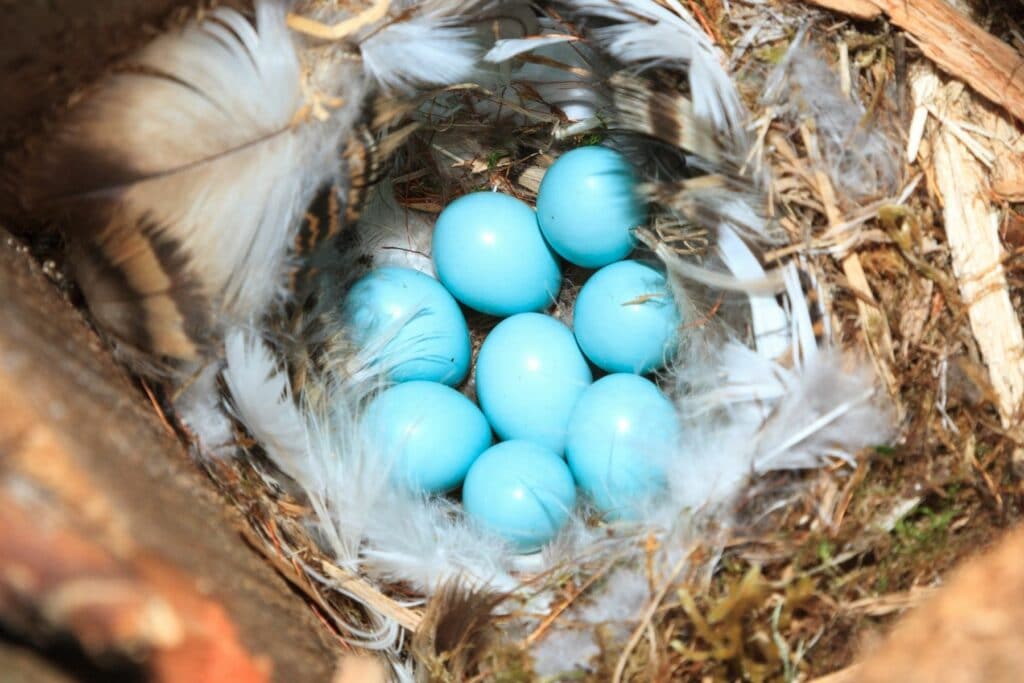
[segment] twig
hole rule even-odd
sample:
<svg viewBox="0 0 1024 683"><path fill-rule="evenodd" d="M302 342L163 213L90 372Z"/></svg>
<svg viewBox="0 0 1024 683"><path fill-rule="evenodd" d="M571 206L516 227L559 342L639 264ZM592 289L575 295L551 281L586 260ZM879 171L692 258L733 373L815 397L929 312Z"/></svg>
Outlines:
<svg viewBox="0 0 1024 683"><path fill-rule="evenodd" d="M678 561L668 578L646 608L637 627L633 632L622 653L617 663L611 683L621 683L622 679L629 657L645 634L647 627L661 603L679 575L687 564L688 556Z"/></svg>
<svg viewBox="0 0 1024 683"><path fill-rule="evenodd" d="M339 40L348 36L368 25L386 17L392 0L377 0L370 8L346 20L333 25L326 25L313 19L290 13L287 17L287 25L294 31L325 40Z"/></svg>
<svg viewBox="0 0 1024 683"><path fill-rule="evenodd" d="M701 26L716 45L723 45L723 41L721 37L708 20L694 0L687 0L692 12Z"/></svg>
<svg viewBox="0 0 1024 683"><path fill-rule="evenodd" d="M144 380L141 380L141 384L144 390L161 423L169 435L173 437L178 436L169 422L165 414L148 383Z"/></svg>
<svg viewBox="0 0 1024 683"><path fill-rule="evenodd" d="M551 611L537 627L534 631L529 634L525 640L526 647L528 647L541 638L543 635L564 611L569 607L592 585L602 576L603 576L618 558L616 557L606 563L583 583L583 585L560 604Z"/></svg>

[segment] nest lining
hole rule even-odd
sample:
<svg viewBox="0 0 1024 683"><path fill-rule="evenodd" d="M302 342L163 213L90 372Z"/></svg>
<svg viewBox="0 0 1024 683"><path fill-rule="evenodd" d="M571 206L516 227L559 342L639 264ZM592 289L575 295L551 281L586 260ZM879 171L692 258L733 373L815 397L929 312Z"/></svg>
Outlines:
<svg viewBox="0 0 1024 683"><path fill-rule="evenodd" d="M329 608L341 633L362 645L400 651L400 627L428 632L444 614L443 600L451 581L478 590L482 586L506 596L503 601L491 597L489 606L505 616L506 634L518 634L525 644L546 643L549 652L574 639L582 642L593 636L579 634L570 623L574 617L592 629L597 624L618 623L619 641L626 636L640 595L663 594L685 577L715 567L715 557L695 558L691 554L702 546L719 547L725 530L734 523L732 500L749 473L814 466L831 453L850 459L849 443L867 443L832 435L814 443L813 433L864 403L868 411L852 421L852 429L873 442L884 440L888 425L883 414L870 407L871 383L855 373L850 375L831 357L816 358L818 340L795 328L788 345L772 347L775 355L787 350L792 354L789 379L772 376L761 378L776 385L774 399L789 391L802 391L820 420L805 433L785 434L802 420L796 413L776 417L779 433L764 438L779 445L760 454L761 459L732 465L740 468L719 482L721 492L714 494L715 464L705 462L700 476L676 493L685 503L672 508L677 511L693 506L713 508L678 524L677 512L652 508L651 524L660 519L656 527L641 526L627 530L595 529L584 515L532 569L492 563L472 552L467 566L461 558L426 575L367 559L367 547L331 539L330 525L321 525L311 534L305 523L310 514L331 517L323 492L312 510L294 502L277 484L274 468L260 465L260 444L249 461L207 465L223 481L223 468L236 468L265 495L240 494L240 486L231 486L234 497L260 502L250 513L267 544L289 559L293 572L322 608ZM394 171L394 200L388 208L388 197L378 198L378 212L369 222L376 224L417 222L421 229L431 221L412 212L437 212L450 198L483 186L502 190L529 201L535 196L538 176L560 149L600 141L614 145L657 169L649 178L660 182L680 177L671 160L681 156L652 153L650 140L604 127L599 119L573 124L558 107L539 99L536 85L512 90L515 95L497 94L490 88L465 88L438 98L422 110L428 112L429 133L413 140L404 165ZM729 273L722 260L708 248L724 234L714 220L737 213L728 204L741 205L759 190L759 177L748 178L714 197L696 196L704 205L687 213L664 211L655 219L643 239L653 254L666 262L686 303L685 317L693 328L682 354L689 362L662 377L661 384L678 397L702 395L714 405L730 405L717 385L732 367L743 368L761 362L770 376L774 365L751 348L768 340L758 338L746 292L768 287L761 280L765 272L737 272L722 291L720 277L709 275L716 270ZM739 141L746 142L746 132L738 128L732 105L708 101L704 94L706 116L720 124L723 149L730 153ZM485 543L469 529L443 522L454 512L444 506L432 512L435 526L427 535L455 534L456 541L485 548L482 553L502 554L501 544ZM743 417L706 408L700 401L683 402L688 418L717 421L719 445L743 451L725 435L731 420L743 424ZM815 407L815 386L831 383L844 376L850 377L852 397ZM588 607L567 610L558 603L567 581L586 586L596 595ZM232 343L236 352L234 361L261 353L254 338L229 340L228 380L231 384ZM568 315L580 274L571 272L554 315ZM351 603L341 611L321 594L324 588L353 599L367 610L361 616ZM800 282L791 270L788 306L807 307ZM254 434L266 441L267 432L239 407L238 388L234 392L235 409ZM596 79L579 79L575 86L591 88L593 103L610 99ZM340 391L356 399L346 410L357 413L367 386L350 384ZM657 82L687 83L684 75L662 69ZM309 494L309 478L326 475L290 472ZM811 326L806 309L794 316L790 307L787 320L799 319L804 329ZM757 413L744 418L761 422L769 415L739 404L736 410ZM398 257L422 265L423 254L414 249ZM578 65L553 67L550 59L541 61L548 67L565 69L575 76L584 70ZM371 550L384 557L409 548L390 548L385 545ZM334 422L334 427L350 432L351 415ZM264 443L262 449L280 467L281 457ZM472 142L515 141L488 151L486 145ZM571 36L583 46L594 37L581 33ZM541 670L546 667L544 650L536 653ZM438 107L450 113L439 122L435 118ZM582 656L593 651L593 640L578 652ZM433 593L435 597L424 612L419 608ZM591 128L578 135L566 134L574 128ZM486 329L474 324L477 341ZM754 230L777 223L760 220ZM433 160L432 168L420 165L424 157ZM771 501L787 500L789 496L770 495ZM544 617L566 611L561 620ZM598 49L604 63L615 61ZM592 77L596 71L592 62L585 62ZM369 571L369 581L357 576L360 571ZM332 524L345 525L346 519L335 517ZM700 158L689 158L692 166L702 165ZM737 431L737 438L749 438L742 428ZM773 296L761 291L764 304ZM792 451L810 436L812 442ZM565 24L557 28L568 32L574 28ZM513 112L513 117L502 116L502 109ZM659 31L665 28L657 20L652 22ZM279 395L284 387L271 383ZM279 363L268 359L271 371ZM422 504L412 512L429 510ZM794 485L792 495L797 495L801 487ZM733 340L725 354L720 349ZM665 537L665 528L676 531ZM815 349L805 346L811 338Z"/></svg>

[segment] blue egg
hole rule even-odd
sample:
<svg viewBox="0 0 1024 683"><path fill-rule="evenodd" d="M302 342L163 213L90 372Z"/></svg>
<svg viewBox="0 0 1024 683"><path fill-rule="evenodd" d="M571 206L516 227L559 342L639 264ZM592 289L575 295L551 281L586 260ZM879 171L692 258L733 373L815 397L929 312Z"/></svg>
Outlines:
<svg viewBox="0 0 1024 683"><path fill-rule="evenodd" d="M459 305L438 281L416 270L396 267L386 267L371 271L355 283L345 297L342 314L356 344L368 351L393 381L400 382L419 380L441 382L455 386L467 376L471 357L471 346L467 324Z"/></svg>
<svg viewBox="0 0 1024 683"><path fill-rule="evenodd" d="M492 444L491 430L485 418L476 405L462 394L443 384L421 381L412 381L396 385L384 391L370 403L363 418L364 435L373 443L377 444L383 456L392 459L392 480L411 489L439 493L453 490L461 484L474 460Z"/></svg>
<svg viewBox="0 0 1024 683"><path fill-rule="evenodd" d="M597 268L619 260L627 256L634 246L633 230L645 221L645 210L635 194L636 183L630 163L620 154L606 147L590 146L574 149L560 156L544 174L537 197L537 217L542 231L552 248L566 260L583 267Z"/></svg>
<svg viewBox="0 0 1024 683"><path fill-rule="evenodd" d="M476 369L476 388L479 404L497 434L503 439L525 439L541 444L558 454L564 451L566 424L579 396L592 381L592 374L570 330L559 321L549 316L535 313L525 313L508 318L497 325L483 342L478 355Z"/></svg>
<svg viewBox="0 0 1024 683"><path fill-rule="evenodd" d="M631 374L613 374L597 380L584 392L572 413L568 427L566 453L569 466L579 487L590 497L598 509L616 519L631 519L637 516L645 503L665 486L665 466L679 445L680 433L675 408L666 396L650 380Z"/></svg>
<svg viewBox="0 0 1024 683"><path fill-rule="evenodd" d="M489 192L478 192L461 197L447 206L437 219L432 242L432 255L438 277L459 301L478 311L495 316L506 316L523 312L543 310L556 299L561 285L561 274L557 259L543 239L533 209L528 205L512 196Z"/></svg>
<svg viewBox="0 0 1024 683"><path fill-rule="evenodd" d="M565 463L557 454L541 445L526 441L513 440L501 443L488 449L475 461L466 477L462 492L463 505L468 515L486 528L508 540L517 551L525 553L535 551L552 539L569 518L576 501L576 490L572 475Z"/></svg>
<svg viewBox="0 0 1024 683"><path fill-rule="evenodd" d="M609 372L627 372L645 374L661 367L673 354L678 343L677 331L680 324L678 311L663 274L649 265L636 261L628 260L606 266L592 275L579 292L574 308L573 325L576 338L582 351L595 365Z"/></svg>

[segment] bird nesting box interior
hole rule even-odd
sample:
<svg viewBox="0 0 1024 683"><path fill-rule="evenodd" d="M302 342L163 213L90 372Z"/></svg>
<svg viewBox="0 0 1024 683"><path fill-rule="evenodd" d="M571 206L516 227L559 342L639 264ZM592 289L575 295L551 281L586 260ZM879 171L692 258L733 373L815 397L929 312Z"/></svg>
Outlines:
<svg viewBox="0 0 1024 683"><path fill-rule="evenodd" d="M995 167L1018 142L1008 121L988 111L991 135L927 119L946 87L896 36L851 23L837 28L810 7L665 0L566 0L558 2L257 0L185 13L86 83L11 152L21 216L59 229L67 249L47 251L104 341L137 378L157 412L244 520L247 537L345 645L378 654L379 674L400 679L463 680L507 674L642 681L657 677L796 677L835 669L851 655L838 643L876 603L868 596L903 591L935 567L940 546L970 547L963 521L1006 514L1009 481L996 454L1009 455L1022 381L987 379L1000 361L979 334L962 274L973 267L950 232L949 157L967 150ZM1001 270L986 315L1009 329L1009 347L1024 347L1010 302L1018 290ZM990 236L993 264L1002 259L998 235ZM904 121L915 114L908 159Z"/></svg>

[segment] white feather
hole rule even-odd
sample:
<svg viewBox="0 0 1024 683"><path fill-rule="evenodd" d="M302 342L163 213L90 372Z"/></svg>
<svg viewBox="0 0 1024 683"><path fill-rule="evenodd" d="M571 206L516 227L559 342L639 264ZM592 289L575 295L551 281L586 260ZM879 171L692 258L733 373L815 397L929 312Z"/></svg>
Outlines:
<svg viewBox="0 0 1024 683"><path fill-rule="evenodd" d="M431 252L433 221L428 214L404 209L396 200L392 184L388 181L382 181L372 194L360 220L356 226L356 238L361 252L371 257L374 267L396 266L416 269L428 275L435 276Z"/></svg>
<svg viewBox="0 0 1024 683"><path fill-rule="evenodd" d="M785 276L781 270L774 270L750 277L742 277L694 263L680 257L671 247L657 239L649 231L638 230L636 234L639 240L652 249L656 255L665 265L670 274L679 279L697 282L717 290L738 292L750 295L775 294L785 290Z"/></svg>
<svg viewBox="0 0 1024 683"><path fill-rule="evenodd" d="M484 57L485 61L496 63L503 62L523 53L550 46L575 41L577 37L570 35L545 35L543 36L533 36L522 38L497 40Z"/></svg>
<svg viewBox="0 0 1024 683"><path fill-rule="evenodd" d="M685 508L715 513L727 506L754 477L773 470L814 468L823 465L828 457L839 457L851 461L861 448L885 443L892 436L893 422L870 371L850 358L824 353L810 357L801 368L788 368L734 341L726 346L709 366L681 371L678 379L691 390L677 401L687 436L669 476L673 502Z"/></svg>
<svg viewBox="0 0 1024 683"><path fill-rule="evenodd" d="M309 405L302 414L295 404L286 374L278 369L278 362L269 348L258 337L241 330L232 330L226 339L227 362L224 374L234 413L265 449L271 460L305 492L315 512L317 529L339 564L353 571L364 571L378 580L407 582L426 594L455 577L508 590L517 585L508 574L509 553L503 542L468 522L457 507L444 499L413 494L394 486L389 476L393 454L381 452L377 445L369 442L359 422L369 383L340 383L332 387L328 415L317 415Z"/></svg>
<svg viewBox="0 0 1024 683"><path fill-rule="evenodd" d="M385 89L409 92L417 86L444 85L467 79L472 75L482 54L481 46L476 41L477 33L465 20L480 6L481 2L458 3L451 0L428 0L424 2L401 2L392 12L413 14L398 21L386 21L383 25L370 30L367 37L360 42L364 65L369 74Z"/></svg>
<svg viewBox="0 0 1024 683"><path fill-rule="evenodd" d="M790 338L794 351L792 355L794 366L800 368L805 361L818 355L821 351L818 346L818 340L811 317L811 309L805 295L798 271L795 264L791 263L785 267L786 289L786 295L789 305L788 311L790 319ZM828 315L822 317L825 328L822 343L827 347L830 343L830 330L828 324Z"/></svg>
<svg viewBox="0 0 1024 683"><path fill-rule="evenodd" d="M531 649L533 661L533 671L545 680L563 680L558 674L587 669L589 662L601 653L601 648L597 643L590 624L583 627L556 628ZM567 620L572 615L565 615Z"/></svg>
<svg viewBox="0 0 1024 683"><path fill-rule="evenodd" d="M607 19L617 23L593 31L595 38L607 48L611 54L624 63L644 67L652 66L685 67L690 83L695 115L712 123L716 129L734 139L739 148L743 147L746 113L735 87L723 66L720 52L685 8L675 0L660 3L653 0L567 0L567 4L581 14Z"/></svg>
<svg viewBox="0 0 1024 683"><path fill-rule="evenodd" d="M589 663L602 651L598 643L610 639L622 641L633 628L633 624L650 598L649 582L643 572L622 566L601 579L601 590L591 592L575 602L574 606L552 625L549 631L532 651L535 673L557 680L562 680L554 675L590 668Z"/></svg>
<svg viewBox="0 0 1024 683"><path fill-rule="evenodd" d="M360 572L359 553L367 518L386 498L387 469L377 461L341 457L351 451L355 454L364 453L356 419L344 412L351 407L347 402L338 407L336 416L320 417L310 411L300 412L293 397L287 374L279 369L278 358L256 333L235 327L226 334L226 362L223 374L229 395L229 409L258 441L272 462L301 489L314 512L311 523L337 564L353 572ZM344 624L347 637L362 648L390 650L396 647L401 638L401 631L393 620L371 612L371 617L376 626L374 630L362 629L355 624ZM342 592L345 588L307 567L306 571L317 580ZM343 432L333 429L336 424L343 425Z"/></svg>
<svg viewBox="0 0 1024 683"><path fill-rule="evenodd" d="M231 398L229 409L244 425L266 451L268 455L286 475L297 481L307 479L308 442L305 421L295 405L287 375L278 367L278 360L258 336L239 328L228 331L225 340L225 364L223 375Z"/></svg>
<svg viewBox="0 0 1024 683"><path fill-rule="evenodd" d="M807 362L802 371L779 372L779 378L785 389L785 397L776 403L772 414L757 433L753 443L756 455L753 461L753 471L757 474L783 469L800 469L821 466L828 457L840 458L852 463L857 452L866 447L885 444L892 436L892 418L877 399L878 390L871 375L864 366L845 368L849 360L822 354Z"/></svg>
<svg viewBox="0 0 1024 683"><path fill-rule="evenodd" d="M757 350L767 358L777 358L786 351L790 343L790 326L788 317L786 312L773 296L760 294L749 294L748 298L751 310L751 323ZM730 226L723 224L718 229L716 247L724 263L737 278L748 280L765 278L765 272L757 258Z"/></svg>
<svg viewBox="0 0 1024 683"><path fill-rule="evenodd" d="M201 458L225 458L233 456L237 451L236 439L231 421L223 408L223 403L217 385L217 380L221 373L221 362L211 363L198 371L193 380L174 402L175 409L182 421L189 426L196 439L195 455Z"/></svg>
<svg viewBox="0 0 1024 683"><path fill-rule="evenodd" d="M843 93L839 85L840 79L828 62L806 43L806 29L800 29L783 58L769 77L761 100L771 105L778 116L794 121L812 118L821 149L821 165L838 191L840 200L860 201L894 194L898 187L901 153L900 141L890 133L899 127L879 125L875 117L867 117L865 107L853 96Z"/></svg>
<svg viewBox="0 0 1024 683"><path fill-rule="evenodd" d="M466 518L458 506L442 498L417 497L400 491L391 491L387 498L378 501L372 522L366 529L365 566L375 575L393 582L405 582L424 594L429 594L448 581L458 579L472 585L485 585L496 590L511 591L519 587L509 570L511 555L507 546L502 540L479 529Z"/></svg>

